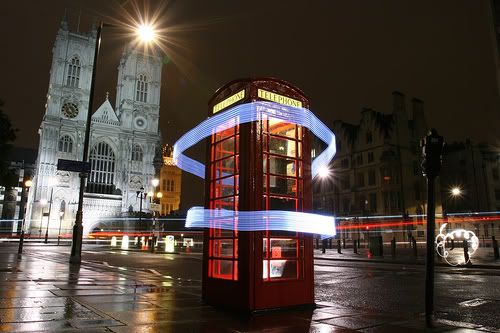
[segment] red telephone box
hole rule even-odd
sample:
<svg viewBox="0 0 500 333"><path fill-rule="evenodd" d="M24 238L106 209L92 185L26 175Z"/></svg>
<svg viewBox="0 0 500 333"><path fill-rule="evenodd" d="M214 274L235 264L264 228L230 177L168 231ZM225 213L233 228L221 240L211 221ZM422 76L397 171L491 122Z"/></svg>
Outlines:
<svg viewBox="0 0 500 333"><path fill-rule="evenodd" d="M269 118L249 123L239 124L214 134L207 139L207 151L205 201L205 208L248 211L269 210L281 210L311 212L312 206L310 136L306 128L274 118ZM251 311L301 305L314 304L313 257L313 235L304 233L284 231L236 231L211 228L204 231L203 277L202 293L205 303ZM286 82L273 78L233 80L218 90L209 102L209 116L229 109L241 103L247 103L259 100L292 106L309 108L309 101L302 91Z"/></svg>

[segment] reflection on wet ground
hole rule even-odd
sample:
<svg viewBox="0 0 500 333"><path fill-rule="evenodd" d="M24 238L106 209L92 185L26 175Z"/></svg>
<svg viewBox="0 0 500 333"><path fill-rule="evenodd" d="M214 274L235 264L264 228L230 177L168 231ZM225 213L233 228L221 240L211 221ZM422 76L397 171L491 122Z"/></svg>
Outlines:
<svg viewBox="0 0 500 333"><path fill-rule="evenodd" d="M418 331L423 328L422 316L418 313L402 316L386 313L372 313L349 308L333 302L318 302L315 310L292 310L248 316L225 312L203 304L200 299L201 287L200 281L168 277L142 270L122 269L108 265L85 262L80 266L70 266L65 255L44 256L39 252L27 250L21 259L9 253L14 250L0 245L0 332L35 332L39 331L64 332L259 332L337 332L376 331L385 332ZM436 329L440 331L455 328L441 322Z"/></svg>

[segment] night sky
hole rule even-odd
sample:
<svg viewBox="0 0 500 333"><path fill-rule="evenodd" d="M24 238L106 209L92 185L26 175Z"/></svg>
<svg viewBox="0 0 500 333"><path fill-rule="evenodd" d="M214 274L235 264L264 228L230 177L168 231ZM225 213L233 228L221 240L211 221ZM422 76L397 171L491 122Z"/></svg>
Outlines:
<svg viewBox="0 0 500 333"><path fill-rule="evenodd" d="M470 139L499 144L500 105L497 91L494 56L486 0L410 1L391 0L369 1L233 1L211 1L183 0L165 2L151 1L148 8L151 13L162 6L159 24L166 29L164 48L171 62L163 68L160 123L164 141L172 143L207 116L207 101L216 89L228 81L242 77L275 76L295 84L310 97L313 110L327 125L338 119L358 123L361 107L370 107L382 112L391 113L391 91L402 91L408 98L417 97L424 101L428 124L438 129L447 141ZM134 16L130 1L51 0L47 1L2 1L2 18L0 22L2 37L0 96L6 103L4 108L19 131L16 146L36 148L38 144L38 130L44 111L51 60L51 52L57 30L66 8L71 29L76 29L78 14L81 10L80 31L88 31L93 17L97 16L109 21L126 21L125 11ZM118 61L127 39L118 30L105 28L98 68L94 109L104 101L106 91L110 91L110 100L114 105ZM201 195L184 196L183 208L202 203ZM184 178L201 191L202 182L190 177Z"/></svg>

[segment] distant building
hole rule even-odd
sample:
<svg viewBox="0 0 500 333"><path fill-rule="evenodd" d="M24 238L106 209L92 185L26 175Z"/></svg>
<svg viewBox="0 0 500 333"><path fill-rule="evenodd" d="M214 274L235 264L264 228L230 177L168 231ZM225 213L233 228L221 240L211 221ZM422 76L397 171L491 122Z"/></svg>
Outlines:
<svg viewBox="0 0 500 333"><path fill-rule="evenodd" d="M333 128L337 141L337 153L330 166L331 176L327 179L316 179L314 185L314 194L315 210L332 213L336 216L349 216L353 217L399 215L403 218L404 214L423 214L426 210L426 183L421 171L421 155L420 140L427 134L428 130L422 101L413 97L411 101L411 112L407 112L405 96L399 92L393 92L393 112L388 114L369 109L362 109L360 124L350 124L339 120L334 122ZM437 212L441 210L438 199Z"/></svg>
<svg viewBox="0 0 500 333"><path fill-rule="evenodd" d="M14 173L17 179L15 186L11 187L4 184L0 184L0 217L1 215L0 227L1 231L6 235L20 231L21 226L20 222L24 217L25 213L25 209L29 191L23 185L25 181L31 179L34 173L36 156L36 150L32 149L14 147L7 159L9 167Z"/></svg>
<svg viewBox="0 0 500 333"><path fill-rule="evenodd" d="M179 210L180 206L181 192L181 181L182 171L178 167L174 165L172 156L173 150L168 144L163 147L163 164L160 171L160 189L163 195L161 199L161 208L160 215L167 215L175 211Z"/></svg>
<svg viewBox="0 0 500 333"><path fill-rule="evenodd" d="M113 107L107 96L92 116L89 156L92 170L85 187L83 206L84 216L84 232L90 231L101 218L120 216L139 211L140 201L136 195L142 186L148 191L155 173L153 162L156 151L160 149L159 112L162 59L159 50L147 50L129 45L124 49L118 68L116 102ZM40 139L33 188L30 192L30 226L33 231L50 224L49 235L58 234L57 227L61 219L63 232L70 232L75 220L80 182L79 173L57 170L58 159L82 160L87 113L94 110L88 110L96 35L95 25L88 33L70 31L64 18L58 31L52 51L52 59L45 112L39 129ZM149 209L149 201L145 201L144 209Z"/></svg>
<svg viewBox="0 0 500 333"><path fill-rule="evenodd" d="M497 91L500 96L500 0L490 0L488 10L490 25L490 35L492 48L493 58L495 64L497 83Z"/></svg>
<svg viewBox="0 0 500 333"><path fill-rule="evenodd" d="M476 144L468 140L466 142L458 143L450 143L445 146L445 152L443 156L443 168L441 174L441 194L443 202L443 208L447 213L468 212L483 212L500 211L500 147L496 147L486 144Z"/></svg>

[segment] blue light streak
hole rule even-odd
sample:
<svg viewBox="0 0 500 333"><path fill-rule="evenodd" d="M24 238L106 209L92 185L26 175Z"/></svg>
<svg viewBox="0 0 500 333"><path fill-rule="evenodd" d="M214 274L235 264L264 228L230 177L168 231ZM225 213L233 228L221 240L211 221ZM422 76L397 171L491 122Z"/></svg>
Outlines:
<svg viewBox="0 0 500 333"><path fill-rule="evenodd" d="M264 120L271 118L279 119L286 122L300 125L307 128L320 139L329 146L320 154L316 157L312 163L312 178L316 177L321 167L327 166L336 153L335 134L310 111L305 108L298 108L279 104L271 102L258 101L239 105L214 115L210 117L182 136L174 145L173 158L175 164L182 170L193 174L201 178L205 178L205 165L184 155L183 152L209 136L240 124Z"/></svg>
<svg viewBox="0 0 500 333"><path fill-rule="evenodd" d="M307 233L320 234L322 238L328 238L336 235L335 222L334 217L308 213L288 211L271 210L257 211L235 211L220 209L205 209L202 207L192 207L187 214L185 227L190 228L213 228L229 230L248 231L271 230L277 230Z"/></svg>

